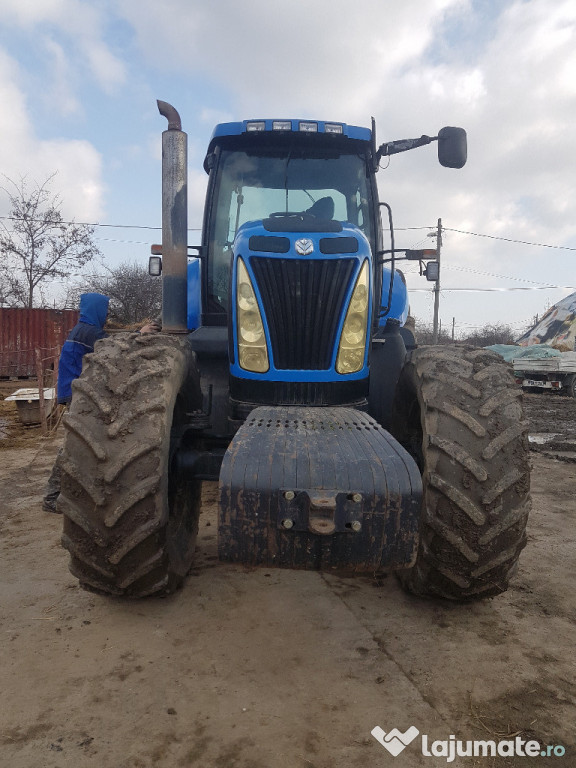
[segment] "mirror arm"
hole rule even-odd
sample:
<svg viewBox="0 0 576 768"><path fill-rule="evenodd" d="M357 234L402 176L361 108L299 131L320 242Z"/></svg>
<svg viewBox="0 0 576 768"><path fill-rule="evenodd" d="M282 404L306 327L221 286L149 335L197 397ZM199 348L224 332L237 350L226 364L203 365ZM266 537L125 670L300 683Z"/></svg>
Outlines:
<svg viewBox="0 0 576 768"><path fill-rule="evenodd" d="M378 251L376 254L378 264L382 264L400 261L407 260L407 256L398 256L395 254L403 252L402 250L393 252L390 248L386 250ZM386 254L391 254L394 253L394 255L389 258L381 258Z"/></svg>
<svg viewBox="0 0 576 768"><path fill-rule="evenodd" d="M197 258L201 259L205 259L205 250L203 246L198 246L188 245L187 250L197 250ZM162 256L162 244L152 244L151 247L151 254L155 256ZM191 254L188 254L188 258L192 256Z"/></svg>
<svg viewBox="0 0 576 768"><path fill-rule="evenodd" d="M385 143L380 146L377 152L378 161L382 157L407 151L422 146L427 145L434 141L438 141L438 136L432 137L424 135L416 139L411 139L399 140Z"/></svg>

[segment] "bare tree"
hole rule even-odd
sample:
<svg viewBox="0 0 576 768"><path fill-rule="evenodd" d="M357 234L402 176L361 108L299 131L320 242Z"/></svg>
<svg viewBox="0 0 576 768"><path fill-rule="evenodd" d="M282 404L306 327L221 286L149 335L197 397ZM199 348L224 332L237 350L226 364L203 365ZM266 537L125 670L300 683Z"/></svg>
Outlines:
<svg viewBox="0 0 576 768"><path fill-rule="evenodd" d="M429 345L433 344L434 333L432 325L423 323L416 319L415 334L418 345ZM442 329L439 330L437 344L443 345L452 343L451 336Z"/></svg>
<svg viewBox="0 0 576 768"><path fill-rule="evenodd" d="M107 273L102 275L93 275L84 279L76 289L74 299L77 300L80 293L87 292L95 292L102 293L110 297L109 319L123 325L130 325L154 318L160 313L162 301L162 290L161 279L149 276L147 268L134 261L133 263L123 263L114 268L107 268Z"/></svg>
<svg viewBox="0 0 576 768"><path fill-rule="evenodd" d="M490 346L496 344L513 345L517 335L510 326L503 323L494 323L492 324L487 324L460 341L473 346L480 347Z"/></svg>
<svg viewBox="0 0 576 768"><path fill-rule="evenodd" d="M88 225L64 221L60 209L61 202L59 196L51 193L49 186L55 173L40 185L36 184L30 189L24 177L18 184L6 178L10 188L2 187L10 201L10 211L6 221L0 221L0 281L3 286L3 301L14 306L33 307L37 293L48 283L55 280L67 280L73 271L83 267L100 253L93 240L94 228Z"/></svg>
<svg viewBox="0 0 576 768"><path fill-rule="evenodd" d="M450 334L443 330L439 333L438 344L450 344L454 343L472 345L470 346L481 347L490 346L496 344L514 344L517 335L510 326L502 323L486 324L486 325L465 336L460 335L457 339L453 340ZM432 344L433 334L432 326L416 321L416 337L418 344L423 345Z"/></svg>
<svg viewBox="0 0 576 768"><path fill-rule="evenodd" d="M6 275L0 269L0 307L10 307L12 303L11 291L10 287L10 283Z"/></svg>

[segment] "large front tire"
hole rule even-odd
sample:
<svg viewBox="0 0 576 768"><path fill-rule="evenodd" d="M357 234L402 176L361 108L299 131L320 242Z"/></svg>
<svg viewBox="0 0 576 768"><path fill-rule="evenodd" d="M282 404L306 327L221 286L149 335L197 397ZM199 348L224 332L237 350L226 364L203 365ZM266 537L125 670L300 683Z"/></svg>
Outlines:
<svg viewBox="0 0 576 768"><path fill-rule="evenodd" d="M510 579L516 570L519 555L526 542L526 525L529 508L529 450L526 435L528 424L523 418L520 389L516 384L509 365L494 353L487 350L462 347L421 347L411 354L400 378L391 431L415 458L422 472L424 495L418 556L413 568L399 573L400 582L408 591L421 596L435 596L456 600L469 600L493 596L506 590Z"/></svg>
<svg viewBox="0 0 576 768"><path fill-rule="evenodd" d="M66 430L62 460L62 485L58 506L64 515L63 545L71 553L70 569L84 588L110 594L137 597L170 593L180 585L192 562L200 512L200 482L185 481L171 469L171 461L186 414L199 407L199 382L193 355L184 339L160 335L120 334L97 343L95 353L85 356L82 376L74 382L71 408L64 421Z"/></svg>

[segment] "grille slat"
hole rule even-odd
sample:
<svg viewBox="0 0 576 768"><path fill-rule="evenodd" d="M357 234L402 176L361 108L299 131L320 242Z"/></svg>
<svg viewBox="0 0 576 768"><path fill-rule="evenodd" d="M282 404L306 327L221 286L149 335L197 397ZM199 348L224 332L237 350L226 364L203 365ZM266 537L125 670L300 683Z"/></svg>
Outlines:
<svg viewBox="0 0 576 768"><path fill-rule="evenodd" d="M355 265L355 259L326 259L310 260L258 257L252 256L250 262L261 294L270 333L275 368L283 370L326 370L330 368L338 323Z"/></svg>

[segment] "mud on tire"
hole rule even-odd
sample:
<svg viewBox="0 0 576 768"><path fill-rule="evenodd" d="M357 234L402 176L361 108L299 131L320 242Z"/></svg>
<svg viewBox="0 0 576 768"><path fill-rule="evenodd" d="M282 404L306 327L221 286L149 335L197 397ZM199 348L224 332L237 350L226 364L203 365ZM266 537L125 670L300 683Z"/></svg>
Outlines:
<svg viewBox="0 0 576 768"><path fill-rule="evenodd" d="M458 600L468 600L492 596L505 591L516 569L519 555L526 542L525 530L529 508L529 451L526 434L529 423L523 419L520 389L515 382L509 365L492 351L462 347L422 347L412 352L400 378L391 431L416 459L422 472L424 491L419 550L415 567L399 573L401 584L412 593Z"/></svg>
<svg viewBox="0 0 576 768"><path fill-rule="evenodd" d="M170 470L171 457L178 442L178 429L187 413L199 407L199 384L193 356L185 340L159 335L119 334L97 343L94 354L85 355L82 376L74 382L71 408L64 421L66 431L62 459L62 485L58 505L64 516L62 544L70 553L70 570L84 588L111 594L136 597L173 592L179 585L190 567L194 551L200 507L200 483L180 481Z"/></svg>

